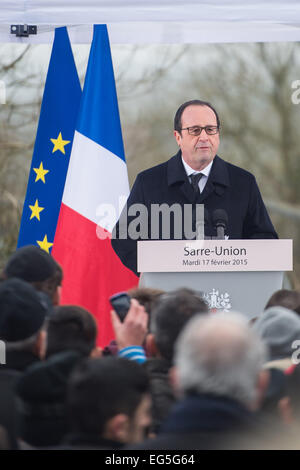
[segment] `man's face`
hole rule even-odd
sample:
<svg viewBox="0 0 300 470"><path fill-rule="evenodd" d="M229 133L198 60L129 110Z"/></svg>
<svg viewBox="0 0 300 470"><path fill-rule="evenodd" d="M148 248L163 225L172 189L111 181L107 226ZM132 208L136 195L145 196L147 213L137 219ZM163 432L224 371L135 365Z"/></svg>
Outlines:
<svg viewBox="0 0 300 470"><path fill-rule="evenodd" d="M195 136L189 134L188 130L181 130L181 135L178 131L174 131L175 138L182 152L182 156L185 162L196 171L200 171L206 167L214 158L217 152L219 145L219 133L209 136L203 128L201 135ZM215 114L212 109L206 106L192 105L186 108L183 113L181 119L181 128L184 128L196 126L217 126L217 122Z"/></svg>

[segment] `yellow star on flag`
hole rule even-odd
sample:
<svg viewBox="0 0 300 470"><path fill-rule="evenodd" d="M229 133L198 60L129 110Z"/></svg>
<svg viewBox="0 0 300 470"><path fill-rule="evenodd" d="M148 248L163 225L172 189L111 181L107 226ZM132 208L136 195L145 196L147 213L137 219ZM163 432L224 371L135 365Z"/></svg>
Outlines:
<svg viewBox="0 0 300 470"><path fill-rule="evenodd" d="M32 211L31 213L30 220L35 217L40 221L40 212L44 210L44 208L43 207L39 207L37 198L33 207L33 205L29 205L30 210Z"/></svg>
<svg viewBox="0 0 300 470"><path fill-rule="evenodd" d="M36 177L35 182L39 181L37 180L42 180L43 183L45 183L45 175L50 171L43 168L43 162L41 162L39 168L33 168L33 169L37 176Z"/></svg>
<svg viewBox="0 0 300 470"><path fill-rule="evenodd" d="M50 139L51 141L54 145L52 152L53 153L58 150L60 150L64 155L65 153L65 151L64 146L71 142L69 141L64 140L63 141L61 131L57 139Z"/></svg>
<svg viewBox="0 0 300 470"><path fill-rule="evenodd" d="M37 241L37 243L41 249L42 249L48 253L49 253L49 248L53 246L53 243L48 242L47 237L47 235L45 235L44 239L41 241Z"/></svg>

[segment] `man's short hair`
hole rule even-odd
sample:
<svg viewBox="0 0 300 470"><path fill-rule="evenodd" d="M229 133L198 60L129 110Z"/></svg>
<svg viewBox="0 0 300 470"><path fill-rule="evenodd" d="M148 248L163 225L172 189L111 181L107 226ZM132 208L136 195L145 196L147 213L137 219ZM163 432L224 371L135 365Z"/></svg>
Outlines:
<svg viewBox="0 0 300 470"><path fill-rule="evenodd" d="M279 306L284 307L295 312L300 315L300 292L295 290L281 289L273 293L266 305L264 311L271 307L275 306Z"/></svg>
<svg viewBox="0 0 300 470"><path fill-rule="evenodd" d="M190 318L196 314L208 312L208 307L201 295L190 289L185 288L181 288L160 296L152 310L150 329L154 336L156 345L161 355L167 360L172 361L173 357L175 343L178 336L181 331Z"/></svg>
<svg viewBox="0 0 300 470"><path fill-rule="evenodd" d="M49 357L57 353L68 350L80 351L83 355L88 356L94 348L96 344L97 330L96 321L90 312L78 306L71 306L59 306L54 308L52 314L47 323L47 344L46 357Z"/></svg>
<svg viewBox="0 0 300 470"><path fill-rule="evenodd" d="M258 375L261 370L266 359L266 349L264 344L257 334L251 329L242 314L232 313L218 313L211 315L193 317L180 336L176 345L175 364L177 368L179 385L184 393L210 394L222 396L234 399L246 405L252 403L256 396L256 390Z"/></svg>
<svg viewBox="0 0 300 470"><path fill-rule="evenodd" d="M69 384L67 398L68 413L70 417L71 427L71 432L76 433L101 436L105 431L106 423L113 417L121 413L133 418L137 408L146 394L150 393L150 389L149 380L146 372L140 365L135 362L120 358L110 357L97 359L88 359L81 362L72 373Z"/></svg>
<svg viewBox="0 0 300 470"><path fill-rule="evenodd" d="M218 128L220 127L220 120L217 112L213 106L208 102L200 100L192 100L184 103L180 106L176 112L174 119L174 130L178 131L180 134L182 127L181 118L184 111L188 106L206 106L210 108L214 113L215 114Z"/></svg>
<svg viewBox="0 0 300 470"><path fill-rule="evenodd" d="M135 288L131 289L127 292L131 299L132 298L137 300L138 301L140 305L144 306L145 309L149 316L151 315L151 312L154 305L161 295L165 294L165 291L158 289L143 287L138 287L140 288Z"/></svg>

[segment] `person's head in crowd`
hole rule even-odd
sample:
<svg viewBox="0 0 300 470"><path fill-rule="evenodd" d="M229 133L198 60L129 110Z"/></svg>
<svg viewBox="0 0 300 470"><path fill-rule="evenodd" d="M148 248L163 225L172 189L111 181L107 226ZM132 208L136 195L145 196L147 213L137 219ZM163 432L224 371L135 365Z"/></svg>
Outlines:
<svg viewBox="0 0 300 470"><path fill-rule="evenodd" d="M280 306L267 308L258 318L252 327L260 336L268 347L269 353L269 361L276 361L286 359L291 363L292 355L294 351L293 342L300 339L300 318L295 312Z"/></svg>
<svg viewBox="0 0 300 470"><path fill-rule="evenodd" d="M140 305L144 306L145 309L149 316L151 316L151 312L153 307L155 303L165 291L159 289L149 288L143 287L145 288L135 288L131 289L128 291L128 295L132 298L136 299L139 303Z"/></svg>
<svg viewBox="0 0 300 470"><path fill-rule="evenodd" d="M284 307L295 312L300 315L300 292L295 290L281 289L273 293L266 305L264 311L271 307L275 306L279 306Z"/></svg>
<svg viewBox="0 0 300 470"><path fill-rule="evenodd" d="M127 293L131 299L135 299L141 306L143 306L148 316L148 327L150 324L151 312L154 304L161 295L166 292L158 289L150 288L133 288L127 291ZM117 355L119 350L116 340L114 338L103 350L103 356L113 355L113 356Z"/></svg>
<svg viewBox="0 0 300 470"><path fill-rule="evenodd" d="M68 413L70 417L71 433L69 442L73 444L102 442L104 446L111 442L118 446L127 443L133 443L142 440L151 420L150 415L150 409L151 405L148 376L142 367L135 362L120 358L109 358L88 359L80 363L72 373L69 384L67 401Z"/></svg>
<svg viewBox="0 0 300 470"><path fill-rule="evenodd" d="M198 293L190 289L184 288L180 288L163 295L159 297L156 303L153 307L150 324L150 334L147 339L147 349L152 356L157 355L171 362L173 358L174 347L177 337L190 318L196 314L204 313L208 313L208 306Z"/></svg>
<svg viewBox="0 0 300 470"><path fill-rule="evenodd" d="M26 443L37 447L58 445L68 430L65 408L66 391L68 378L76 364L85 357L98 353L96 346L97 328L94 317L86 310L78 306L56 306L46 322L47 339L46 344L46 360L29 368L20 380L17 387L17 394L20 405L17 412L18 436Z"/></svg>
<svg viewBox="0 0 300 470"><path fill-rule="evenodd" d="M96 350L97 326L95 319L90 312L78 306L68 305L70 306L58 306L53 309L53 313L49 318L47 322L46 358L58 353L69 350L78 351L84 356L88 356L93 355Z"/></svg>
<svg viewBox="0 0 300 470"><path fill-rule="evenodd" d="M300 409L300 369L299 364L292 364L284 373L285 378L284 387L284 394L278 401L276 410L272 414L278 414L280 421L275 426L273 421L270 423L272 424L265 434L261 449L265 449L276 450L280 449L287 450L299 450ZM299 359L299 355L297 352L297 356ZM277 372L283 372L277 370Z"/></svg>
<svg viewBox="0 0 300 470"><path fill-rule="evenodd" d="M233 313L218 313L213 315L197 316L192 319L181 334L176 345L175 362L175 383L179 392L184 395L188 395L192 393L213 395L230 398L241 403L250 410L254 410L259 407L268 383L268 373L262 370L266 357L266 348L260 338L250 328L241 314Z"/></svg>
<svg viewBox="0 0 300 470"><path fill-rule="evenodd" d="M12 277L19 278L31 284L39 291L43 292L49 296L53 304L58 306L60 298L60 292L63 276L62 268L60 266L51 255L38 247L33 245L27 245L14 252L8 260L2 274L2 279L8 279Z"/></svg>
<svg viewBox="0 0 300 470"><path fill-rule="evenodd" d="M37 447L46 447L59 445L68 431L68 423L65 403L67 386L69 377L73 369L82 359L82 354L77 351L71 350L66 351L53 355L47 360L36 362L26 369L17 382L15 387L16 399L15 401L16 405L16 432L19 443Z"/></svg>
<svg viewBox="0 0 300 470"><path fill-rule="evenodd" d="M14 353L19 353L24 355L25 352L30 353L34 356L41 357L44 353L46 333L44 329L45 321L48 312L47 308L35 288L26 282L19 279L12 278L0 283L0 340L5 342L7 354Z"/></svg>

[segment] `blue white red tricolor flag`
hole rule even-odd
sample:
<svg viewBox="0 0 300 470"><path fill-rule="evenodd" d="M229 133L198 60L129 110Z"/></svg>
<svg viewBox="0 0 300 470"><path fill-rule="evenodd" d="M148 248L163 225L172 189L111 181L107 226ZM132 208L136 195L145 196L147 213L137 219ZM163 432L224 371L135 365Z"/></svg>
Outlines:
<svg viewBox="0 0 300 470"><path fill-rule="evenodd" d="M74 138L72 150L53 247L52 254L63 267L64 279L62 294L62 303L81 305L93 313L97 320L99 332L98 343L103 346L113 338L112 328L109 315L110 309L108 298L114 293L129 289L137 284L137 277L121 263L111 246L111 232L129 193L128 177L123 145L114 75L107 29L105 25L95 25L81 103ZM106 212L110 213L109 217L103 217Z"/></svg>

